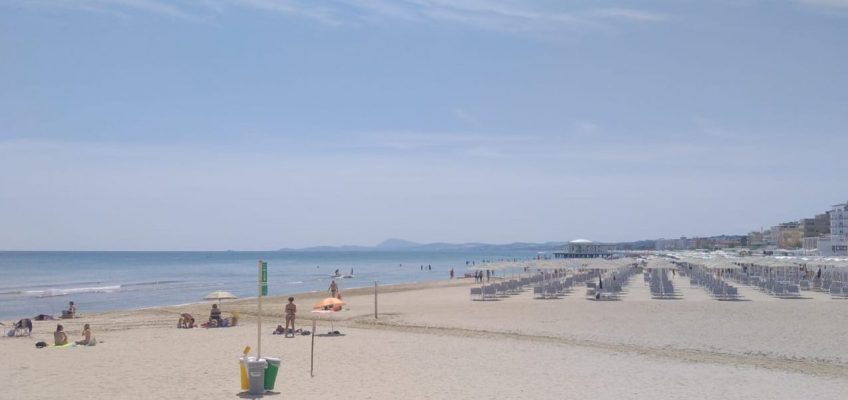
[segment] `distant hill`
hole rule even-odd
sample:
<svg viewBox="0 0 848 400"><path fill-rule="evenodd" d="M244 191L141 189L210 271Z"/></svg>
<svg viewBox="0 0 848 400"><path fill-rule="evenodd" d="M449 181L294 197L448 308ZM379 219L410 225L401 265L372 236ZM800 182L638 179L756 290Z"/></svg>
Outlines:
<svg viewBox="0 0 848 400"><path fill-rule="evenodd" d="M422 244L401 239L392 238L384 241L375 246L317 246L298 249L284 248L278 251L296 251L319 252L344 251L464 251L551 251L562 248L566 243L562 242L531 243L519 242L507 244L465 243L454 244L441 242Z"/></svg>
<svg viewBox="0 0 848 400"><path fill-rule="evenodd" d="M405 250L415 248L421 246L420 244L413 242L400 239L391 238L382 242L375 247L375 249L382 250Z"/></svg>

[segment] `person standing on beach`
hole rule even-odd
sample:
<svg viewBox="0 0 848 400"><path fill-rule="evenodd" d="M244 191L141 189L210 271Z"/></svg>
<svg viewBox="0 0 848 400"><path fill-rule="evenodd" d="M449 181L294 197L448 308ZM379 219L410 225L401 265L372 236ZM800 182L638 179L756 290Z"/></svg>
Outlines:
<svg viewBox="0 0 848 400"><path fill-rule="evenodd" d="M293 297L288 297L288 303L285 307L285 320L286 324L285 329L285 335L287 338L290 331L291 333L291 337L294 337L295 328L294 323L295 325L296 305L293 303L294 299ZM291 327L289 331L289 324L291 324Z"/></svg>
<svg viewBox="0 0 848 400"><path fill-rule="evenodd" d="M338 290L338 287L335 281L336 280L332 280L330 285L328 289L331 294L331 297L335 298L337 294Z"/></svg>
<svg viewBox="0 0 848 400"><path fill-rule="evenodd" d="M454 279L454 270L452 267L450 270L450 279Z"/></svg>

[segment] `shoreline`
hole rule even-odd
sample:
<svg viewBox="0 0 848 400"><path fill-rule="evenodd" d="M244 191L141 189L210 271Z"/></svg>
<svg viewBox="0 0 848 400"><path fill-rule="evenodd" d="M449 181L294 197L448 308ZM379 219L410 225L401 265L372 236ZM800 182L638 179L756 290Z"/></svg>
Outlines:
<svg viewBox="0 0 848 400"><path fill-rule="evenodd" d="M379 286L379 317L373 318L373 287L344 290L345 311L327 316L310 313L311 305L327 295L321 291L293 293L298 309L296 328L312 330L312 320L317 321L313 335L288 338L270 333L283 321L283 305L288 294L263 298L262 355L283 359L275 392L294 398L332 397L342 393L351 398L391 399L406 398L511 398L560 399L565 391L574 397L610 399L660 397L687 398L695 391L705 398L837 399L848 390L848 352L843 343L848 330L848 314L843 313L845 303L820 297L795 301L772 300L750 287L739 287L748 302L725 302L712 299L700 288L679 280L680 301L653 300L648 286L638 276L631 279L621 302L588 301L581 289L554 300L535 300L531 290L492 301L471 301L468 288L477 285L472 278ZM99 343L94 347L34 349L34 341L52 339L53 324L37 322L32 337L0 339L0 352L16 362L0 364L0 379L16 383L4 395L31 398L79 397L124 399L161 398L189 399L242 397L236 365L246 344L257 350L256 297L221 302L224 316L233 311L240 312L240 325L228 328L176 329L179 312L189 312L204 321L212 301L90 314L75 320L60 320L73 341L78 338L82 323L90 323ZM330 329L341 331L342 335L325 336ZM314 377L310 372L314 339Z"/></svg>
<svg viewBox="0 0 848 400"><path fill-rule="evenodd" d="M98 322L91 322L92 327L97 327L102 324L99 320L117 315L146 315L150 314L173 315L175 321L163 320L161 325L175 325L180 313L187 312L195 316L198 321L203 321L198 316L206 316L212 304L220 304L225 317L235 311L239 313L239 324L255 323L258 317L257 296L236 299L219 301L208 300L186 303L147 307L118 309L105 311L89 312L79 311L80 316L72 319L65 319L57 318L53 320L37 321L32 321L35 326L47 323L54 323L72 326L85 320L93 320ZM311 304L329 296L328 291L309 291L263 297L263 318L284 318L280 307L286 303L288 297L295 297L295 302L300 308L298 319L311 320L321 318L303 310L311 310ZM385 294L426 290L437 288L468 286L474 284L473 279L460 277L452 280L448 279L433 281L388 284L378 286L378 296ZM373 286L351 288L341 292L342 298L368 296L373 294ZM344 312L339 314L334 317L336 321L342 321L358 317L369 313L350 313L346 307ZM116 330L114 326L108 326L107 330Z"/></svg>

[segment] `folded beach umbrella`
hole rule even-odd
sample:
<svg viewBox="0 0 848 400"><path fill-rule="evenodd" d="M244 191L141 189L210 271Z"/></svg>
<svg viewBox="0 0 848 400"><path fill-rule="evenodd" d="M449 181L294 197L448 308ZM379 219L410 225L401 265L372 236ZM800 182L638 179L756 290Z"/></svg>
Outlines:
<svg viewBox="0 0 848 400"><path fill-rule="evenodd" d="M237 296L236 296L229 292L225 291L222 291L218 290L220 291L215 291L210 293L206 296L203 298L206 300L218 300L220 303L220 300L231 299L237 299Z"/></svg>

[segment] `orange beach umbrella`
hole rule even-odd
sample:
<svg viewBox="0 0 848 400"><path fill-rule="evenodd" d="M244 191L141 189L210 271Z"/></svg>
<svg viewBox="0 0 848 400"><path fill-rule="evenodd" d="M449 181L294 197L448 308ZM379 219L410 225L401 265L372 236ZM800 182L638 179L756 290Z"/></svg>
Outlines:
<svg viewBox="0 0 848 400"><path fill-rule="evenodd" d="M312 308L316 310L323 309L332 309L339 308L345 304L345 302L336 298L328 297L315 304Z"/></svg>

